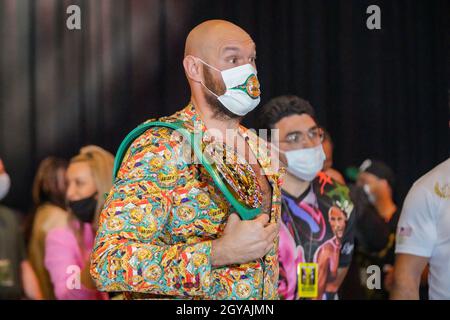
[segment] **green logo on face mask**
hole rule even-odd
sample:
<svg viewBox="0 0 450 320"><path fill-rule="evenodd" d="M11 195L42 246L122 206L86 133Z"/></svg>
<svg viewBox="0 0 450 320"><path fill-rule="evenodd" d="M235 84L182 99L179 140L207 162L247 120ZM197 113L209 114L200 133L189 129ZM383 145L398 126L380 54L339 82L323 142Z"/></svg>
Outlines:
<svg viewBox="0 0 450 320"><path fill-rule="evenodd" d="M253 99L257 99L260 95L260 85L256 75L252 74L246 80L243 84L232 88L234 90L240 90L246 93Z"/></svg>

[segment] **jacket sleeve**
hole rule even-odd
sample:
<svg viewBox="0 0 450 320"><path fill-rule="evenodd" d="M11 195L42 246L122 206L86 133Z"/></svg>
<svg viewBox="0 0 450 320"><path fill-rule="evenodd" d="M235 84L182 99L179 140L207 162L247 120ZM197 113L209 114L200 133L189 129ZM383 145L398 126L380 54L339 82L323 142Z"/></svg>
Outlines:
<svg viewBox="0 0 450 320"><path fill-rule="evenodd" d="M172 136L170 128L151 128L135 141L127 152L114 185L107 198L99 220L99 227L91 259L91 274L98 288L103 291L127 291L174 296L206 296L210 287L211 261L211 240L193 244L173 243L170 238L170 232L164 232L172 210L172 194L176 183L182 184L184 179L180 173L187 164L181 155L182 145Z"/></svg>

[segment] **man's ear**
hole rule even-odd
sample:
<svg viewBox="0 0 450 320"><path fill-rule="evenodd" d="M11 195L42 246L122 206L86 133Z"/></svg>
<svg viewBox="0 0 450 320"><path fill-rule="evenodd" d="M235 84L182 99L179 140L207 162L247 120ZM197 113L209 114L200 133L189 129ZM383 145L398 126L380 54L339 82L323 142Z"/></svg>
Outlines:
<svg viewBox="0 0 450 320"><path fill-rule="evenodd" d="M185 71L186 74L188 78L189 79L195 82L201 82L203 79L203 72L201 63L196 60L193 56L189 55L187 55L183 60L183 64Z"/></svg>

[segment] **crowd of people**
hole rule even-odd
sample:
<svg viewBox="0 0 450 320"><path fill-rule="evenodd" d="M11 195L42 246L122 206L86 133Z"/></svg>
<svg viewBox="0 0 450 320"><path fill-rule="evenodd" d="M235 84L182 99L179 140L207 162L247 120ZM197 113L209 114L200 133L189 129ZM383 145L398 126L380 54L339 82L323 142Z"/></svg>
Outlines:
<svg viewBox="0 0 450 320"><path fill-rule="evenodd" d="M279 294L281 299L298 299L302 297L298 289L298 264L316 264L318 280L316 296L328 299L387 299L393 287L395 234L400 211L393 199L395 180L393 171L384 162L368 159L361 164L356 177L349 176L345 182L343 174L332 168L332 154L333 146L329 134L317 124L312 106L306 100L293 96L283 96L274 99L264 106L260 119L263 128L276 128L280 130L280 160L287 165L288 171L282 186L282 222L279 234L280 238L279 265L280 269ZM99 214L104 204L104 194L110 191L114 156L98 146L86 146L69 161L49 156L41 162L35 176L32 192L34 207L32 221L28 239L23 231L26 227L19 225L17 212L4 206L0 207L0 221L2 244L0 295L1 299L109 299L109 294L98 292L90 275L90 255L93 248L95 233L98 227ZM365 271L370 264L380 266L383 271L381 290L371 290L366 285L368 275ZM306 168L309 161L313 161L301 152L315 147L322 167L313 168L309 173ZM0 161L0 195L3 199L9 190L10 178ZM426 269L421 281L422 297L426 298ZM68 285L74 274L81 276Z"/></svg>
<svg viewBox="0 0 450 320"><path fill-rule="evenodd" d="M1 263L0 299L107 299L108 295L97 291L89 274L89 261L95 235L96 222L104 201L103 194L109 191L114 157L108 151L96 146L86 146L68 162L64 159L49 157L41 162L35 176L32 193L34 207L29 238L26 242L25 226L19 226L18 213L5 207L0 207L0 236L2 238ZM4 197L9 188L4 181L11 181L2 164L0 169L3 178L1 183Z"/></svg>
<svg viewBox="0 0 450 320"><path fill-rule="evenodd" d="M0 299L87 299L91 300L149 298L244 299L332 299L375 299L427 297L427 279L430 278L430 298L450 299L448 238L450 190L450 159L416 182L402 208L394 199L396 181L394 171L385 163L376 159L367 159L356 169L341 173L333 167L334 144L330 135L317 120L313 106L306 100L293 95L276 96L259 109L258 127L277 134L260 137L240 125L240 119L259 104L260 90L256 75L254 43L245 31L227 21L208 21L198 26L189 34L183 63L192 93L190 104L174 115L141 125L132 140L124 142L116 156L98 146L85 146L70 160L48 157L41 162L35 175L32 192L33 210L28 228L20 224L14 210L0 205ZM196 127L203 133L201 143L212 147L203 149L209 159L216 160L214 167L198 162L189 162L181 143ZM5 197L13 180L0 160L0 201ZM237 146L209 134L207 128L222 131L235 127ZM380 287L367 286L370 266L380 267ZM280 167L274 170L273 154L277 155ZM258 212L251 218L246 218L256 207ZM218 156L219 151L225 152L226 156ZM224 158L237 160L226 163Z"/></svg>

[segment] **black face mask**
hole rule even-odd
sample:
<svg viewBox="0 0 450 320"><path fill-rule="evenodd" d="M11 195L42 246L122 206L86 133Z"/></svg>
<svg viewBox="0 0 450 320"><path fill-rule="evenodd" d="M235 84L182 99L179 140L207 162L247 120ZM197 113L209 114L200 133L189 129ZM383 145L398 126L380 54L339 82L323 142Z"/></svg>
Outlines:
<svg viewBox="0 0 450 320"><path fill-rule="evenodd" d="M76 217L83 223L91 223L94 217L97 205L97 201L96 197L97 193L87 198L82 199L75 201L69 201L68 206Z"/></svg>

